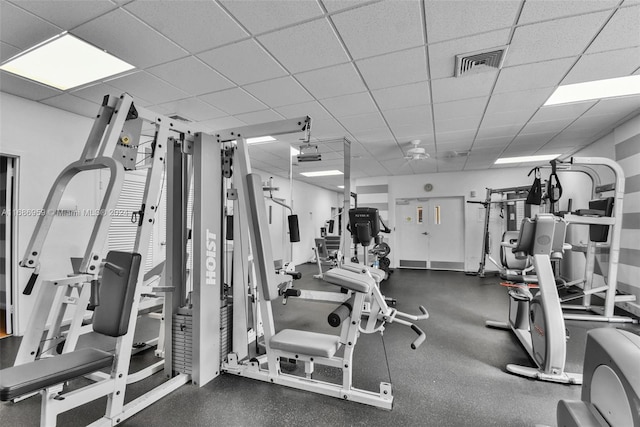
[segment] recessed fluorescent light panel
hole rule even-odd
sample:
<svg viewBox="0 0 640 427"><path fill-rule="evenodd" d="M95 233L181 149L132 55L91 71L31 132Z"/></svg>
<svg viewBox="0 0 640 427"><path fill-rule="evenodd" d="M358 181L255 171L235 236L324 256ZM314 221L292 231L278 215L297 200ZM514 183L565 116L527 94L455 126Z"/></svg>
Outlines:
<svg viewBox="0 0 640 427"><path fill-rule="evenodd" d="M631 76L566 85L559 86L545 103L545 106L569 103L606 98L627 96L640 94L640 75Z"/></svg>
<svg viewBox="0 0 640 427"><path fill-rule="evenodd" d="M510 157L500 158L496 160L494 164L500 164L519 163L530 162L549 161L555 159L561 155L559 154L552 154L548 155L523 156L519 157Z"/></svg>
<svg viewBox="0 0 640 427"><path fill-rule="evenodd" d="M344 174L341 171L337 170L326 170L328 171L323 171L305 172L299 173L302 175L308 177L333 176L331 175L340 175Z"/></svg>
<svg viewBox="0 0 640 427"><path fill-rule="evenodd" d="M133 69L133 66L67 33L63 33L63 35L52 38L9 60L0 67L0 69L61 90L66 90L76 87Z"/></svg>
<svg viewBox="0 0 640 427"><path fill-rule="evenodd" d="M338 186L337 187L337 188L344 189L344 185L340 185Z"/></svg>
<svg viewBox="0 0 640 427"><path fill-rule="evenodd" d="M263 137L259 137L247 138L247 141L246 139L247 144L262 143L276 141L275 137L269 136L261 136Z"/></svg>

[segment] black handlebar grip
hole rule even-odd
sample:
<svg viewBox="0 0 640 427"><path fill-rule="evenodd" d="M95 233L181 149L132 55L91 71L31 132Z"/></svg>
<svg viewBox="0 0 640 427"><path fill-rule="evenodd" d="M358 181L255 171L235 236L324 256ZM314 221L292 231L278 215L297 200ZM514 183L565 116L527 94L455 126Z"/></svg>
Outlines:
<svg viewBox="0 0 640 427"><path fill-rule="evenodd" d="M92 280L91 283L91 292L90 296L89 305L90 307L94 308L100 305L100 301L99 294L100 284L98 280Z"/></svg>
<svg viewBox="0 0 640 427"><path fill-rule="evenodd" d="M342 322L350 315L352 310L354 301L354 297L351 297L350 299L344 302L333 311L329 314L327 320L330 326L335 327L340 326Z"/></svg>
<svg viewBox="0 0 640 427"><path fill-rule="evenodd" d="M426 339L426 334L417 326L412 324L410 328L419 335L413 343L411 344L411 348L414 350L418 348Z"/></svg>
<svg viewBox="0 0 640 427"><path fill-rule="evenodd" d="M286 274L291 276L294 280L297 280L301 278L302 277L302 273L300 272L295 271L291 272L286 272Z"/></svg>
<svg viewBox="0 0 640 427"><path fill-rule="evenodd" d="M287 289L284 293L284 296L287 297L299 297L301 294L301 290L292 288L291 289Z"/></svg>
<svg viewBox="0 0 640 427"><path fill-rule="evenodd" d="M32 273L26 286L23 292L24 295L31 295L39 274L33 273Z"/></svg>

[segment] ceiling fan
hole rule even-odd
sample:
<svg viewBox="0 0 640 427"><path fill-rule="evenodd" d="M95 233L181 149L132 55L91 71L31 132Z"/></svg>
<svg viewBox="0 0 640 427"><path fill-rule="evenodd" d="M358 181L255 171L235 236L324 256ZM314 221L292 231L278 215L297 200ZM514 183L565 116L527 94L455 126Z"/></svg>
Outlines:
<svg viewBox="0 0 640 427"><path fill-rule="evenodd" d="M411 140L410 143L412 146L412 148L408 149L404 158L408 160L425 160L430 158L431 156L426 152L425 148L419 146L422 140Z"/></svg>

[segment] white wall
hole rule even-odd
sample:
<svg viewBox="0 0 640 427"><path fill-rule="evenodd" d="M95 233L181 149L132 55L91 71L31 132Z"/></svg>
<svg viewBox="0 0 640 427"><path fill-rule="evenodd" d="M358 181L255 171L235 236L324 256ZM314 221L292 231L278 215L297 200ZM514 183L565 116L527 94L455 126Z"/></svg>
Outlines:
<svg viewBox="0 0 640 427"><path fill-rule="evenodd" d="M65 166L79 158L93 120L61 110L0 92L0 153L19 157L18 194L17 208L23 210L42 208L52 183ZM70 272L69 256L82 256L91 230L91 217L63 217L55 219L42 253L41 261L43 273L40 278L58 278ZM97 175L88 172L79 179L75 179L70 183L65 196L67 206L77 205L78 209L92 209L96 207ZM14 299L18 315L16 319L17 333L23 335L39 285L31 296L22 295L22 291L27 282L32 270L18 267L18 283L14 285ZM24 214L17 217L17 257L21 260L38 217Z"/></svg>
<svg viewBox="0 0 640 427"><path fill-rule="evenodd" d="M394 176L356 179L356 186L375 185L388 185L389 227L393 229L396 225L395 210L395 200L401 198L462 196L466 200L484 201L487 188L499 188L531 185L532 179L526 176L530 168L502 168L494 170L455 172L399 176ZM480 260L482 244L484 221L484 209L481 205L465 203L464 209L465 229L460 231L465 234L465 271L477 271ZM498 257L497 250L501 236L502 219L494 219L491 223L493 247L492 254ZM392 266L395 266L394 247L401 243L395 240L395 233L391 232L390 239ZM424 189L426 183L433 184L433 190L427 193ZM493 266L489 262L486 266L487 270L494 270ZM471 191L475 191L476 197L470 198Z"/></svg>

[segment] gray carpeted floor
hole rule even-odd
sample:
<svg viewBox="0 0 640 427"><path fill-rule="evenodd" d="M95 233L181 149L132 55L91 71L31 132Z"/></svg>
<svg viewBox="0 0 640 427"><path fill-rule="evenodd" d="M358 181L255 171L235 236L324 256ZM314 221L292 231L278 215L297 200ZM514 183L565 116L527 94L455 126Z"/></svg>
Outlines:
<svg viewBox="0 0 640 427"><path fill-rule="evenodd" d="M408 328L393 323L383 335L362 335L356 348L354 382L358 388L377 390L379 382L392 380L395 399L393 411L388 411L229 375L222 375L204 387L185 386L121 424L129 426L222 426L379 426L390 425L413 426L514 426L555 425L555 412L558 399L579 399L580 387L538 382L505 373L505 364L512 363L530 365L530 361L511 332L485 328L484 320L507 320L507 294L496 277L480 278L453 272L435 271L397 270L382 286L386 295L397 299L397 309L418 313L418 305L424 305L430 311L431 318L419 323L427 335L427 341L415 351L408 347L416 335ZM275 328L289 327L328 332L333 330L326 323L326 317L333 305L290 298L286 305L274 302ZM569 333L567 372L581 372L586 333L591 327L620 327L640 333L638 325L611 325L580 322L566 322ZM18 404L4 403L0 406L0 425L38 425L40 397L36 396ZM104 398L59 416L58 425L70 426L85 425L100 417L104 410ZM301 289L336 289L312 277L316 266L308 264L299 267L305 276L297 284ZM10 366L17 350L18 338L0 340L0 367ZM162 378L151 378L130 387L126 395L128 401L161 382ZM134 369L155 360L151 350L134 356ZM84 380L76 380L74 385L85 384Z"/></svg>

